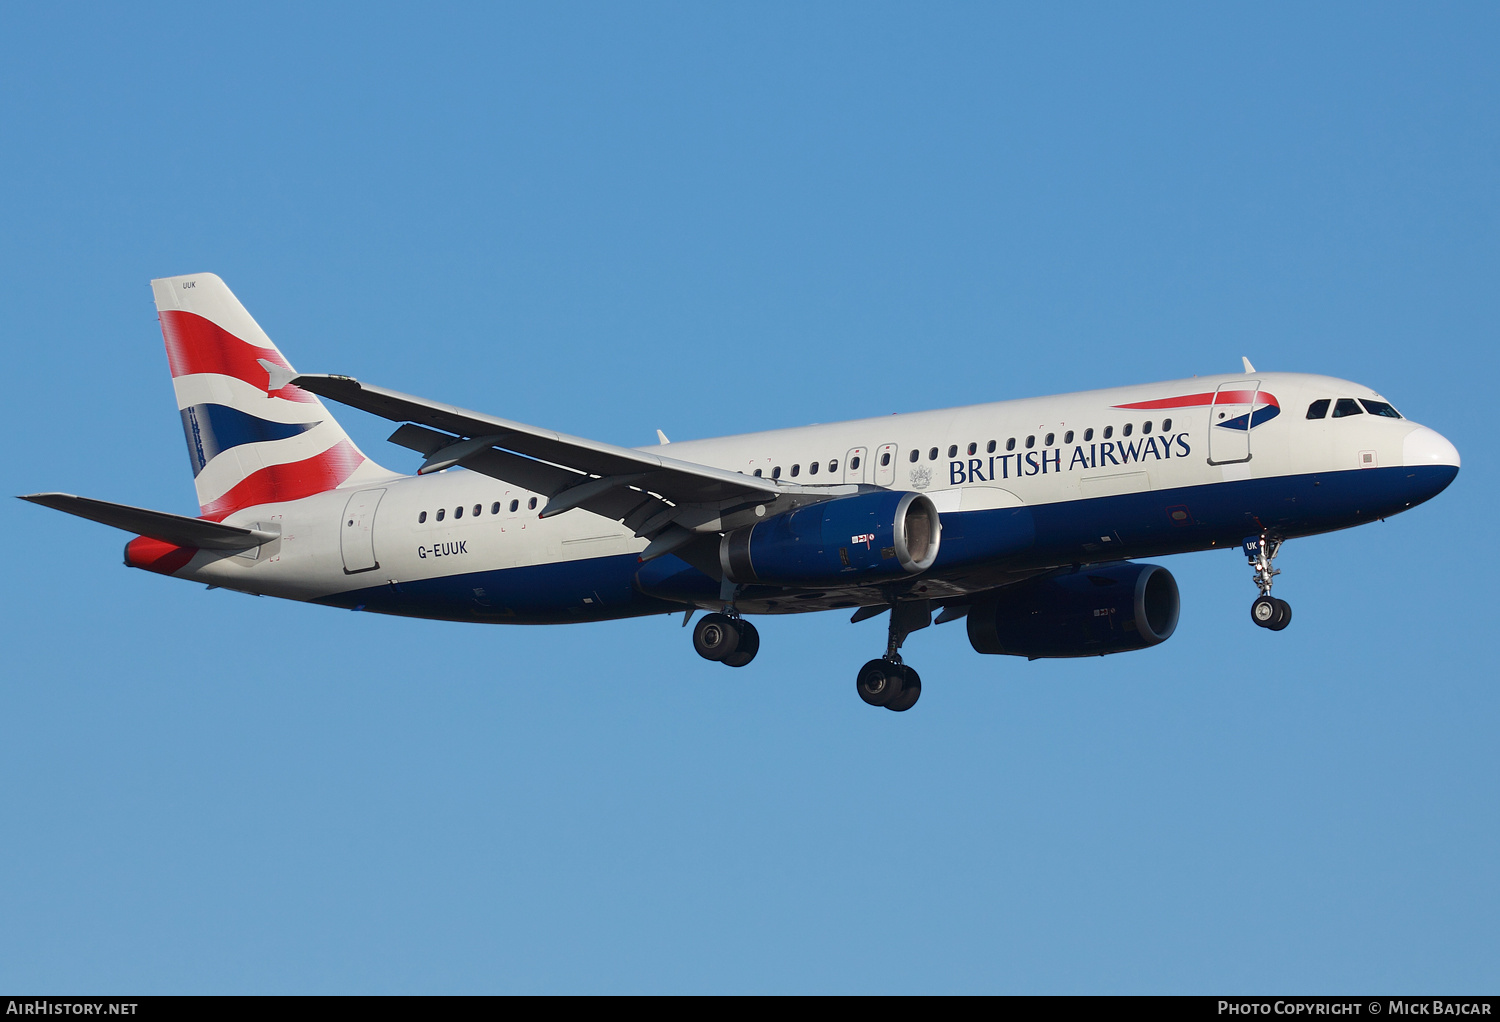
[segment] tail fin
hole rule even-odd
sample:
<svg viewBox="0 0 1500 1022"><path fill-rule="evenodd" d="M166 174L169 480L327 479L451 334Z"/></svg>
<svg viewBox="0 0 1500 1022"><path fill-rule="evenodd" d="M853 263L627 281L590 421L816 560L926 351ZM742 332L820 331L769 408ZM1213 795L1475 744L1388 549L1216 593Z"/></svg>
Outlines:
<svg viewBox="0 0 1500 1022"><path fill-rule="evenodd" d="M261 504L294 500L341 486L390 475L363 455L315 395L274 379L261 361L289 370L291 366L219 277L207 273L153 280L152 284L203 518L219 521L235 511Z"/></svg>

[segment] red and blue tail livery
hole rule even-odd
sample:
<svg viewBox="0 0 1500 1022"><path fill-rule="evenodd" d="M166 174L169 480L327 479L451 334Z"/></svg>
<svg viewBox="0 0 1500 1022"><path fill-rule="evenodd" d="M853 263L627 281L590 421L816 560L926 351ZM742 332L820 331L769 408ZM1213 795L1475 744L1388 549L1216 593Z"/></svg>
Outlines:
<svg viewBox="0 0 1500 1022"><path fill-rule="evenodd" d="M246 508L297 501L347 484L366 465L365 477L383 477L389 474L373 467L328 413L317 396L291 384L273 389L264 361L291 372L290 364L218 276L209 273L153 281L156 303L202 515L215 521Z"/></svg>
<svg viewBox="0 0 1500 1022"><path fill-rule="evenodd" d="M404 394L341 375L299 374L217 275L194 274L152 281L198 503L196 517L58 493L33 493L24 499L137 534L126 547L126 565L210 585L364 612L490 624L551 624L703 612L692 632L694 650L707 661L749 669L761 644L757 625L787 614L837 610L855 621L886 615L885 649L856 672L856 693L865 704L901 712L917 704L923 681L900 653L910 633L962 619L975 652L1032 658L1093 656L1146 649L1169 639L1178 625L1181 596L1170 571L1141 559L1195 551L1230 550L1246 557L1257 592L1250 619L1272 633L1289 626L1291 605L1271 593L1281 544L1402 513L1436 496L1457 478L1461 458L1447 438L1410 420L1370 388L1344 379L1299 373L1236 373L724 437L624 448ZM409 475L384 469L362 454L328 410L327 400L399 423L390 439L411 462Z"/></svg>

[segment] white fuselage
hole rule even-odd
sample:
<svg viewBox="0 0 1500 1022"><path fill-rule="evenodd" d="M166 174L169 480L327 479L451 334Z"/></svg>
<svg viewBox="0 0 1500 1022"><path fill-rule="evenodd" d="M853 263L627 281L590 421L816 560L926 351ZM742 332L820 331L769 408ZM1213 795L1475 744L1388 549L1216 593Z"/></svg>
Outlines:
<svg viewBox="0 0 1500 1022"><path fill-rule="evenodd" d="M1319 399L1380 398L1370 388L1315 374L1258 373L1207 377L674 443L669 452L676 459L808 485L855 483L926 493L946 521L951 515L1207 487L1236 482L1438 464L1458 465L1456 451L1436 434L1407 420L1364 414L1308 420L1308 406ZM352 590L638 554L647 544L622 525L579 509L540 520L546 498L475 472L456 469L425 476L397 476L326 492L294 502L247 508L227 517L227 524L279 528L280 540L248 555L200 553L178 575L238 590L302 600L322 599ZM1152 408L1121 407L1217 392L1228 383L1271 396L1281 412L1238 431L1219 424L1237 410L1226 404ZM1140 556L1140 551L1102 547L1097 558ZM350 534L355 494L361 493L359 530ZM1096 531L1105 544L1111 540L1110 522L1101 520ZM350 550L351 534L370 546L368 551ZM1336 519L1328 527L1354 523Z"/></svg>

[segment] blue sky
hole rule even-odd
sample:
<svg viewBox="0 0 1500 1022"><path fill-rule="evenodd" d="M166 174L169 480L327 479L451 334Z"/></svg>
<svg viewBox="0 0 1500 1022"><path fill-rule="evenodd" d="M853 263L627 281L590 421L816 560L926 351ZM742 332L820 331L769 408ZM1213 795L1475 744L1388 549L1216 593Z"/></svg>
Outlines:
<svg viewBox="0 0 1500 1022"><path fill-rule="evenodd" d="M1168 559L1186 603L1172 641L1140 653L1076 662L979 657L952 624L915 634L905 650L926 682L921 706L904 716L867 710L852 692L854 670L883 647L883 627L832 614L763 622L757 663L733 674L697 658L677 620L659 617L580 628L509 629L384 619L216 591L120 567L123 534L17 502L0 504L8 553L0 628L0 988L41 992L1177 992L1494 991L1500 972L1500 751L1487 535L1500 490L1492 462L1500 181L1500 17L1490 5L885 5L730 4L4 8L0 13L0 326L11 384L3 472L12 493L57 489L190 514L195 503L147 280L206 269L221 274L294 362L618 444L710 435L1234 370L1246 354L1262 369L1326 372L1363 381L1458 444L1466 465L1433 503L1382 524L1287 544L1276 591L1297 609L1285 633L1252 627L1250 570L1231 552ZM415 456L384 443L389 425L348 411L339 417L376 460L410 471Z"/></svg>

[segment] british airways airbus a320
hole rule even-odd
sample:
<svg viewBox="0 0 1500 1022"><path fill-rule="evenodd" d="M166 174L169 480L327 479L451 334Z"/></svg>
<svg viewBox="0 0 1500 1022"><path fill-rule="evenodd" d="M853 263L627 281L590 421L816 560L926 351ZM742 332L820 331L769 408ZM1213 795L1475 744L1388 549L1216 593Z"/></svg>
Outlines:
<svg viewBox="0 0 1500 1022"><path fill-rule="evenodd" d="M727 437L628 450L401 394L344 376L298 374L217 275L199 274L152 281L201 510L197 519L52 492L24 499L140 534L125 546L125 564L218 587L378 613L489 623L569 623L707 609L692 632L699 655L741 669L754 659L761 639L745 616L852 609L855 621L890 612L886 651L857 672L857 693L868 704L902 712L917 703L922 683L898 652L911 631L964 617L975 651L1033 658L1091 656L1140 649L1169 639L1179 619L1179 589L1168 570L1135 559L1227 547L1243 548L1260 594L1250 608L1255 625L1280 631L1292 618L1288 603L1271 595L1277 550L1285 540L1371 522L1426 502L1454 481L1460 455L1442 435L1407 420L1377 392L1343 379L1291 373L1239 373ZM355 447L320 397L402 423L389 440L426 458L414 476L382 469Z"/></svg>

